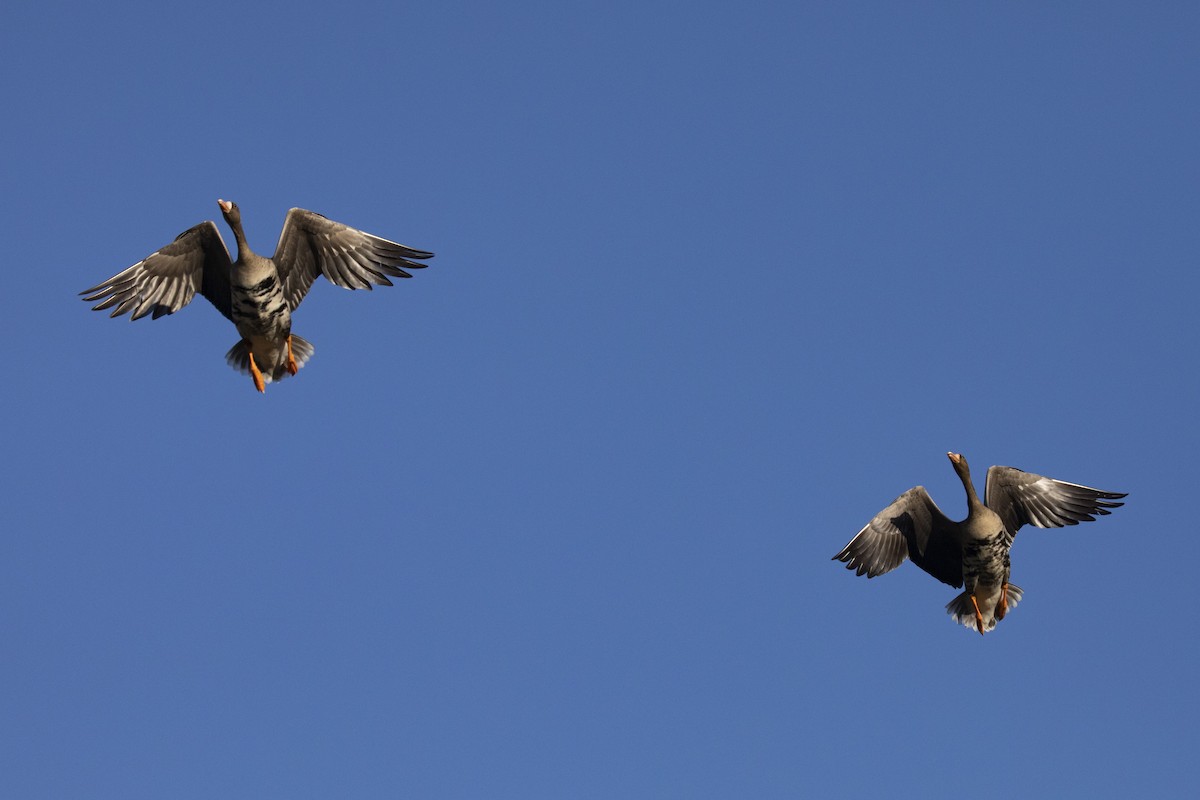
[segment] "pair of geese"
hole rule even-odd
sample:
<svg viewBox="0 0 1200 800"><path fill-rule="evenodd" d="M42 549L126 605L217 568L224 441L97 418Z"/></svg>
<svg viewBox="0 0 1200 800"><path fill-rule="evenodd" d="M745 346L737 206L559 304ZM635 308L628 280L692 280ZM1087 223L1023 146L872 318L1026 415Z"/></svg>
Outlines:
<svg viewBox="0 0 1200 800"><path fill-rule="evenodd" d="M81 293L98 310L112 309L112 318L131 312L131 319L169 315L186 306L198 291L235 325L241 337L225 356L231 367L250 375L258 392L265 392L265 384L296 374L313 353L313 345L291 331L291 316L319 275L346 289L371 289L373 285L392 285L389 277L406 278L434 253L415 249L343 225L310 211L293 207L288 213L274 255L269 259L254 253L247 244L237 204L218 199L222 215L235 235L239 258L232 262L214 221L206 221L180 234L172 243L106 281ZM1017 531L1026 524L1044 528L1074 525L1109 513L1126 494L1107 492L1002 466L989 467L982 502L974 489L966 459L961 454L947 453L968 497L968 517L959 523L948 519L921 485L908 490L879 513L833 558L868 579L892 571L907 559L938 580L964 590L945 607L954 620L982 634L993 629L1021 599L1024 591L1010 581L1010 550Z"/></svg>

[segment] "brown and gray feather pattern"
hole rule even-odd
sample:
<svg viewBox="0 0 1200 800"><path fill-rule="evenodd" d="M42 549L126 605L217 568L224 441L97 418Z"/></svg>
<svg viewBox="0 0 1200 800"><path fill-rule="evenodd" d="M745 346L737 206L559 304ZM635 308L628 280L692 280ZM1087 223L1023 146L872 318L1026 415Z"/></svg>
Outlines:
<svg viewBox="0 0 1200 800"><path fill-rule="evenodd" d="M410 278L405 269L420 269L426 266L411 259L430 259L434 253L415 249L378 237L333 221L317 213L294 207L287 215L273 259L282 281L284 298L290 310L294 310L301 302L318 275L323 275L334 284L349 289L372 289L374 285L392 286L389 277Z"/></svg>
<svg viewBox="0 0 1200 800"><path fill-rule="evenodd" d="M956 588L963 587L963 523L952 521L941 512L923 487L917 486L904 493L878 514L833 558L857 573L872 578L895 569L907 558L935 578ZM1003 466L993 466L988 469L984 504L998 515L1003 523L1002 543L1006 553L1017 531L1026 523L1045 528L1075 525L1111 513L1109 509L1120 507L1126 494L1107 492Z"/></svg>
<svg viewBox="0 0 1200 800"><path fill-rule="evenodd" d="M272 261L282 281L284 298L290 310L295 310L320 274L344 289L369 289L376 285L392 285L389 277L411 278L406 269L420 269L428 265L414 262L433 257L433 253L411 248L338 223L312 211L293 207L288 214ZM182 233L170 244L108 280L81 293L88 302L100 301L93 310L113 309L111 317L131 312L134 321L148 315L155 319L176 312L188 304L199 290L225 317L231 319L230 278L231 259L214 222L208 220Z"/></svg>
<svg viewBox="0 0 1200 800"><path fill-rule="evenodd" d="M950 530L954 523L943 514L923 487L917 486L905 492L871 520L833 559L847 563L847 568L870 578L889 572L902 564L906 558L937 579L957 588L962 586L962 549Z"/></svg>
<svg viewBox="0 0 1200 800"><path fill-rule="evenodd" d="M234 233L238 258L232 262L215 224L208 220L180 234L172 243L102 283L80 293L99 310L112 309L112 317L129 313L133 321L149 315L156 319L185 307L198 291L237 327L241 340L227 353L227 361L236 369L251 372L257 389L263 392L265 384L295 373L313 354L312 345L291 331L291 316L320 274L333 283L349 289L370 289L375 285L393 285L388 278L412 276L407 270L426 266L413 260L431 259L433 253L408 247L340 224L313 212L295 207L288 212L273 259L256 255L247 243L237 203L217 200L224 219Z"/></svg>
<svg viewBox="0 0 1200 800"><path fill-rule="evenodd" d="M187 305L198 291L212 303L222 315L231 319L231 307L229 274L231 260L214 222L206 221L182 233L170 244L104 282L82 292L85 302L102 301L92 308L100 311L112 308L111 318L131 312L131 321L149 315L154 319L174 313Z"/></svg>
<svg viewBox="0 0 1200 800"><path fill-rule="evenodd" d="M1093 520L1098 516L1111 514L1109 510L1124 505L1118 501L1127 494L1106 492L1089 487L1057 480L1005 466L991 466L987 472L984 503L999 515L1009 536L1014 537L1019 529L1027 523L1042 528L1070 526Z"/></svg>

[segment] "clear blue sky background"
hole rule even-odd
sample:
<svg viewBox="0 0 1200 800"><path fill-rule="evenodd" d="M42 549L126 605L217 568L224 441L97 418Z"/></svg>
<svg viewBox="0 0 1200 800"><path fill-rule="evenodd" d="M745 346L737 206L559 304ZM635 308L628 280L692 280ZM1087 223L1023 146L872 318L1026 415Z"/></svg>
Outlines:
<svg viewBox="0 0 1200 800"><path fill-rule="evenodd" d="M1194 3L438 3L11 4L0 32L4 270L4 463L0 603L0 795L16 798L608 798L963 797L1190 795L1197 779L1196 471L1200 10ZM218 196L240 203L252 245L269 255L292 205L438 254L429 268L395 288L351 293L319 281L293 320L317 351L306 369L261 396L222 360L237 333L202 299L171 318L133 323L92 312L75 295L217 214ZM829 559L867 520L903 490L920 483L955 518L966 508L945 451L965 452L979 476L995 462L1131 495L1126 508L1081 528L1020 533L1013 562L1025 602L987 638L953 624L942 609L955 593L910 565L868 583Z"/></svg>

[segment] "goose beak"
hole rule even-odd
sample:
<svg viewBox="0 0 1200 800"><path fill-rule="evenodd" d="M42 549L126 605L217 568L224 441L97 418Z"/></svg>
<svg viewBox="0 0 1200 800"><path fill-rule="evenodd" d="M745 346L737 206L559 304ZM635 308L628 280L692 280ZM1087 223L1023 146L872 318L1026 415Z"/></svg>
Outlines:
<svg viewBox="0 0 1200 800"><path fill-rule="evenodd" d="M962 458L961 454L956 453L952 452L948 452L947 456L952 463L957 464L960 462Z"/></svg>
<svg viewBox="0 0 1200 800"><path fill-rule="evenodd" d="M218 198L218 204L221 209L223 213L228 213L232 207L232 203Z"/></svg>

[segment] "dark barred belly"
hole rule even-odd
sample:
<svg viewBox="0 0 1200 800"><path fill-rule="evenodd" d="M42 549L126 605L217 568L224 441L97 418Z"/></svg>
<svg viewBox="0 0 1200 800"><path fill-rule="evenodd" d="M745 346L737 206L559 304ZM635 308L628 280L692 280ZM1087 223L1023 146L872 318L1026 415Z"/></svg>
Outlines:
<svg viewBox="0 0 1200 800"><path fill-rule="evenodd" d="M243 337L260 336L275 338L285 337L290 330L290 314L284 301L281 287L277 276L272 275L255 284L247 287L233 286L231 294L233 320Z"/></svg>
<svg viewBox="0 0 1200 800"><path fill-rule="evenodd" d="M995 585L1005 581L1009 559L1009 549L1006 545L1003 536L999 534L989 538L969 541L963 548L963 566L964 580L968 585L976 581L986 584Z"/></svg>

